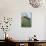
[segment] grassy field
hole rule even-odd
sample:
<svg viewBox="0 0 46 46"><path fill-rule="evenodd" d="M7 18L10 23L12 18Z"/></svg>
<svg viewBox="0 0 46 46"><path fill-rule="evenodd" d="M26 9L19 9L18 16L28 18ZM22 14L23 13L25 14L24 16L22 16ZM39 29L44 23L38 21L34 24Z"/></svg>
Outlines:
<svg viewBox="0 0 46 46"><path fill-rule="evenodd" d="M22 16L21 19L21 26L24 27L31 27L32 26L31 23L32 25L31 18L26 17L28 16Z"/></svg>

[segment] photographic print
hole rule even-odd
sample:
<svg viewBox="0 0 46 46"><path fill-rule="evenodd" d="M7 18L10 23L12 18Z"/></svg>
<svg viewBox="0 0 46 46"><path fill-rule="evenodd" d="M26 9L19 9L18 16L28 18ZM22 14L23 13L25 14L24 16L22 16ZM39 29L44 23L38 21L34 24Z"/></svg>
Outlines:
<svg viewBox="0 0 46 46"><path fill-rule="evenodd" d="M32 13L30 12L25 12L21 13L21 27L32 27Z"/></svg>

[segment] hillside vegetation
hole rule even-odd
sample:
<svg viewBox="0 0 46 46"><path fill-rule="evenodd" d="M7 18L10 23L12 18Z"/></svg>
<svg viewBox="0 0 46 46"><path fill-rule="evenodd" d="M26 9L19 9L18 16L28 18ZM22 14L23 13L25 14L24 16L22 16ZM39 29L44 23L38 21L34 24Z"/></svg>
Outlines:
<svg viewBox="0 0 46 46"><path fill-rule="evenodd" d="M22 16L21 19L21 26L24 27L31 27L31 18L29 18L26 16Z"/></svg>

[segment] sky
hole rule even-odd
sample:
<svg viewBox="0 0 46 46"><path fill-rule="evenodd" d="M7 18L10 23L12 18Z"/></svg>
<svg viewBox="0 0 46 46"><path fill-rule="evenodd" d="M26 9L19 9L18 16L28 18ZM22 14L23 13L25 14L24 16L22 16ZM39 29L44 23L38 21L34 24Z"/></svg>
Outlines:
<svg viewBox="0 0 46 46"><path fill-rule="evenodd" d="M29 17L27 18L32 18L32 13L30 12L24 12L20 15L25 16Z"/></svg>

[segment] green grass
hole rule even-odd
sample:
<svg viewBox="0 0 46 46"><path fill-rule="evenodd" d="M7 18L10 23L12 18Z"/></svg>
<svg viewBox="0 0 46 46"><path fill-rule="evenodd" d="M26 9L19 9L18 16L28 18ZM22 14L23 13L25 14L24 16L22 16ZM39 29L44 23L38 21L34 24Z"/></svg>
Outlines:
<svg viewBox="0 0 46 46"><path fill-rule="evenodd" d="M21 26L24 27L31 27L31 18L29 18L26 16L22 16L21 19Z"/></svg>

